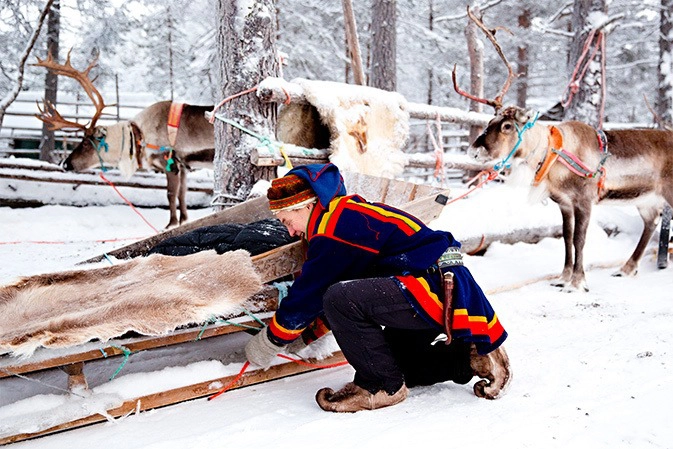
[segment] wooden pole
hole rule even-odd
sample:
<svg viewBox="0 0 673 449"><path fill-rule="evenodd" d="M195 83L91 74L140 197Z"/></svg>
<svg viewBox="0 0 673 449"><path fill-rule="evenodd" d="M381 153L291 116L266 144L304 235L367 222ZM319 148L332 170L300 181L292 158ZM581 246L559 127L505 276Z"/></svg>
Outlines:
<svg viewBox="0 0 673 449"><path fill-rule="evenodd" d="M366 85L362 62L361 54L355 18L351 0L343 0L344 19L346 32L346 36L349 48L353 70L353 75L355 84L362 85Z"/></svg>

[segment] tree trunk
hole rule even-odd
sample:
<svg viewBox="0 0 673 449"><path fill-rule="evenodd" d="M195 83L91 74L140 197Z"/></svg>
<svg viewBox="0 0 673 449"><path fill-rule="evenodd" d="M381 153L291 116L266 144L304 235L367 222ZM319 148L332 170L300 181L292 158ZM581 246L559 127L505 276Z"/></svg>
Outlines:
<svg viewBox="0 0 673 449"><path fill-rule="evenodd" d="M571 77L571 83L577 83L577 91L572 93L564 114L565 120L578 120L598 128L602 127L604 96L604 80L602 74L602 61L605 56L600 45L601 39L604 39L602 31L591 29L591 23L586 20L592 14L600 13L607 14L606 0L575 0L573 9L572 28L575 33L574 37L571 41L569 55L569 73ZM590 47L585 59L581 58L586 44ZM593 58L589 60L594 50L596 50ZM572 78L573 72L577 75Z"/></svg>
<svg viewBox="0 0 673 449"><path fill-rule="evenodd" d="M524 30L524 41L518 48L518 72L517 97L517 106L525 109L527 100L528 77L529 65L528 59L529 47L526 40L531 23L530 16L530 11L528 8L524 8L518 18L519 27Z"/></svg>
<svg viewBox="0 0 673 449"><path fill-rule="evenodd" d="M17 74L17 78L14 86L11 91L0 100L0 128L1 128L7 108L11 105L18 95L22 87L24 78L25 64L34 46L49 11L54 1L55 0L48 0L42 10L37 22L36 26L31 35L18 63Z"/></svg>
<svg viewBox="0 0 673 449"><path fill-rule="evenodd" d="M55 0L49 12L47 20L47 54L51 55L55 61L59 60L60 13L60 0ZM55 151L55 140L54 131L50 130L45 122L43 123L40 147L40 160L51 162L56 162ZM47 69L45 77L45 91L44 96L45 100L55 105L57 104L58 75Z"/></svg>
<svg viewBox="0 0 673 449"><path fill-rule="evenodd" d="M673 126L673 59L673 0L661 0L659 44L658 87L655 109L661 120L660 125ZM670 237L670 226L673 213L670 205L666 205L662 214L657 263L658 268L662 269L668 267L668 252Z"/></svg>
<svg viewBox="0 0 673 449"><path fill-rule="evenodd" d="M433 104L433 85L434 73L432 64L430 64L428 70L428 81L427 104L429 105ZM433 0L429 0L429 17L428 28L432 34L434 27L434 9Z"/></svg>
<svg viewBox="0 0 673 449"><path fill-rule="evenodd" d="M655 108L656 112L664 123L673 126L673 62L673 19L673 0L661 0L659 43L658 87Z"/></svg>
<svg viewBox="0 0 673 449"><path fill-rule="evenodd" d="M342 0L342 2L344 13L345 31L348 48L353 74L354 83L358 85L366 85L359 42L355 17L351 0Z"/></svg>
<svg viewBox="0 0 673 449"><path fill-rule="evenodd" d="M478 29L476 24L471 19L465 29L465 32L470 62L470 93L480 98L484 98L483 78L484 74L483 45L478 37ZM473 142L482 131L482 126L470 126L469 142ZM481 103L470 100L469 110L480 113L483 109ZM480 9L474 5L471 9L476 17L480 17Z"/></svg>
<svg viewBox="0 0 673 449"><path fill-rule="evenodd" d="M218 73L221 99L251 88L267 77L278 75L278 62L276 56L276 10L273 0L256 0L252 2L237 0L218 0L219 24L217 38L219 68ZM215 122L214 195L213 205L220 208L231 206L245 200L255 182L261 179L272 179L275 174L275 168L253 166L250 161L251 149L264 145L259 139L219 120ZM254 93L238 97L224 104L217 112L259 136L274 138L276 119L276 106L272 104L262 104Z"/></svg>
<svg viewBox="0 0 673 449"><path fill-rule="evenodd" d="M396 0L374 0L372 8L372 59L370 85L377 88L390 91L396 91Z"/></svg>

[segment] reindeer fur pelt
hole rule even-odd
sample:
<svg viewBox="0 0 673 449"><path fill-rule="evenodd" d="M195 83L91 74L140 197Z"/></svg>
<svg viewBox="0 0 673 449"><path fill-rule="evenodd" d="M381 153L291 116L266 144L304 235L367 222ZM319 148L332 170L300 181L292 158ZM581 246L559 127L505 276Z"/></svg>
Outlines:
<svg viewBox="0 0 673 449"><path fill-rule="evenodd" d="M11 351L14 355L29 356L39 346L51 348L73 346L95 339L105 341L133 330L146 335L163 335L182 325L205 322L211 317L236 313L244 301L261 289L262 283L252 264L249 252L238 250L218 255L212 250L181 257L172 257L157 254L109 267L39 275L19 279L16 283L0 288L0 353Z"/></svg>
<svg viewBox="0 0 673 449"><path fill-rule="evenodd" d="M400 94L364 86L346 85L341 83L296 79L291 82L302 86L304 97L308 104L293 103L284 106L278 116L277 135L280 141L309 148L329 149L331 161L343 171L349 171L391 178L400 174L405 167L405 159L402 150L409 133L409 115L406 109L406 100Z"/></svg>

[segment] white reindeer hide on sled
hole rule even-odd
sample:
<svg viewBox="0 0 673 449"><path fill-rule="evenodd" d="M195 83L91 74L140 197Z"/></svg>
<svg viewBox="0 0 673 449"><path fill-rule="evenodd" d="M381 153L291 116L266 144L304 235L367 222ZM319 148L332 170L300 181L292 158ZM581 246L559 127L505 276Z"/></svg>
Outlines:
<svg viewBox="0 0 673 449"><path fill-rule="evenodd" d="M219 255L213 251L205 251L186 256L176 257L157 255L139 258L111 267L46 274L23 278L12 284L0 288L0 353L10 351L15 355L27 356L40 346L51 348L73 346L95 339L105 341L131 331L147 335L163 335L182 325L205 322L213 316L232 314L239 311L242 303L261 289L262 283L252 264L252 260L246 251L238 250Z"/></svg>
<svg viewBox="0 0 673 449"><path fill-rule="evenodd" d="M279 114L277 128L277 136L280 141L308 148L329 149L331 161L343 171L349 171L390 178L401 174L406 163L402 150L408 137L409 129L409 115L406 109L406 101L402 95L374 88L326 81L313 81L302 79L295 79L291 82L302 86L304 98L309 104L293 103L283 106Z"/></svg>

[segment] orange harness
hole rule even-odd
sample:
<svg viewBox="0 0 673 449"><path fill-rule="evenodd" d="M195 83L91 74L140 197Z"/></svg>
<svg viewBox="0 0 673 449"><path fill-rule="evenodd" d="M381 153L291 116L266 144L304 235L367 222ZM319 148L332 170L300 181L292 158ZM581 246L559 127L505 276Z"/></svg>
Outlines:
<svg viewBox="0 0 673 449"><path fill-rule="evenodd" d="M558 153L553 152L552 149L561 149L563 146L563 138L559 130L554 126L550 126L549 129L548 144L545 156L538 166L537 170L536 170L533 182L533 186L538 186L548 174L552 166L558 160Z"/></svg>
<svg viewBox="0 0 673 449"><path fill-rule="evenodd" d="M572 172L579 176L590 179L594 178L598 178L597 185L599 196L604 187L606 171L603 166L606 160L610 155L607 148L607 139L602 131L597 131L597 136L602 157L597 169L594 172L589 169L573 154L563 149L563 138L559 128L550 125L549 129L548 144L545 156L539 164L536 170L533 182L533 186L538 186L547 176L553 164L559 160Z"/></svg>

